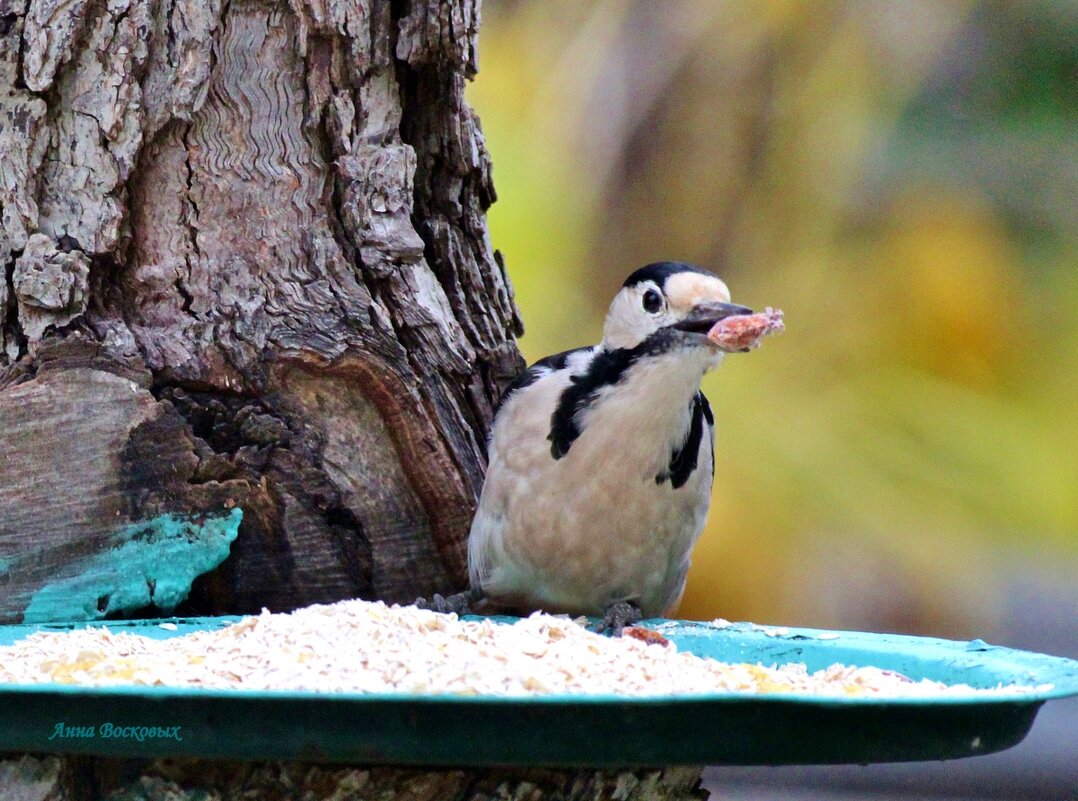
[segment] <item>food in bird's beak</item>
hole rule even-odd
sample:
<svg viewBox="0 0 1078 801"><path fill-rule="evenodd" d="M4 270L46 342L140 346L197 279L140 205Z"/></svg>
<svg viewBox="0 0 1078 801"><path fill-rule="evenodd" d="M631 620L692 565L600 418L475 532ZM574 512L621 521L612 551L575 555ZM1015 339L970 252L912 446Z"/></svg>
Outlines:
<svg viewBox="0 0 1078 801"><path fill-rule="evenodd" d="M723 351L730 352L748 351L759 346L762 338L766 335L784 330L783 311L768 307L760 313L730 316L716 322L707 333L708 338Z"/></svg>

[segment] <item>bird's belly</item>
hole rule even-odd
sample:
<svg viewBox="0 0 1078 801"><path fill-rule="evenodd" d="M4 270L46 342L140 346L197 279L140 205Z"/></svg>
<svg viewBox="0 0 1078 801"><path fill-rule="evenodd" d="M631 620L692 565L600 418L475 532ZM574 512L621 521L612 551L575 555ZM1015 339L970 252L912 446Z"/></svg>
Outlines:
<svg viewBox="0 0 1078 801"><path fill-rule="evenodd" d="M680 590L688 554L704 522L710 486L710 464L700 464L683 486L675 490L669 481L658 483L655 477L661 468L646 464L629 446L607 444L606 453L615 455L613 464L600 462L581 439L566 457L554 461L548 451L539 458L505 471L514 475L502 501L506 516L500 531L501 558L495 563L486 587L523 607L600 615L607 604L617 600L634 600L647 615L658 615ZM589 443L600 452L603 443Z"/></svg>

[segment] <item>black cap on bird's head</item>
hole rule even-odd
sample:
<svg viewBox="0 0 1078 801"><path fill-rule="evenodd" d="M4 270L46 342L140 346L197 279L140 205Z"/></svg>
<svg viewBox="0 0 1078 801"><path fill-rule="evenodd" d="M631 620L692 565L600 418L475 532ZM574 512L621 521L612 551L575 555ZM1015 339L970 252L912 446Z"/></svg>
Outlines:
<svg viewBox="0 0 1078 801"><path fill-rule="evenodd" d="M730 293L724 282L706 269L682 262L656 262L634 271L626 280L610 307L604 327L603 344L609 348L632 348L660 333L673 342L679 342L688 346L708 346L707 333L715 323L728 317L753 313L751 309L730 303Z"/></svg>

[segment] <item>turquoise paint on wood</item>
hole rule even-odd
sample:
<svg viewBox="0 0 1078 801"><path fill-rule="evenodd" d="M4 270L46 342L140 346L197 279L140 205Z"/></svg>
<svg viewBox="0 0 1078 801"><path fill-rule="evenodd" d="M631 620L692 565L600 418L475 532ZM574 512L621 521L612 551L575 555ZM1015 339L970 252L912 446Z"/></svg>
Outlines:
<svg viewBox="0 0 1078 801"><path fill-rule="evenodd" d="M180 515L166 514L148 521L128 525L116 532L111 539L117 544L80 562L76 575L49 583L34 593L22 616L25 623L40 623L62 620L97 620L109 615L143 608L152 604L167 614L188 597L194 579L220 565L227 557L242 520L242 511L236 507L226 515L196 519Z"/></svg>

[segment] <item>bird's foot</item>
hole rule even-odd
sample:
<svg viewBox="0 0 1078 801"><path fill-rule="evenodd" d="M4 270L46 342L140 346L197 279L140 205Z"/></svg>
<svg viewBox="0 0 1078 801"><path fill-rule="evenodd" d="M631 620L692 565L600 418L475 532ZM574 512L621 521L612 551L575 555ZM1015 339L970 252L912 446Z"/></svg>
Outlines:
<svg viewBox="0 0 1078 801"><path fill-rule="evenodd" d="M435 593L430 600L421 597L416 599L414 604L417 608L429 610L445 614L454 613L459 616L473 614L472 605L482 598L481 594L473 589L469 589L462 592L446 596Z"/></svg>
<svg viewBox="0 0 1078 801"><path fill-rule="evenodd" d="M618 601L607 606L602 620L597 629L598 633L609 631L613 637L620 637L625 627L637 623L643 618L643 614L638 605L630 601Z"/></svg>

